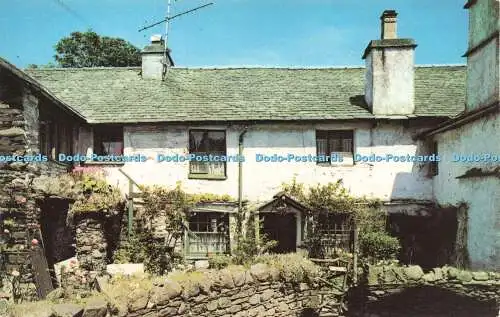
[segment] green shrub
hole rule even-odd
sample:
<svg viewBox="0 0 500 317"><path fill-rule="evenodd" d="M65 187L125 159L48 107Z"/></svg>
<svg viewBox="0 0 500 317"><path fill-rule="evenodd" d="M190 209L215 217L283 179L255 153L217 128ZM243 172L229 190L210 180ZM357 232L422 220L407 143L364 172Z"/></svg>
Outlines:
<svg viewBox="0 0 500 317"><path fill-rule="evenodd" d="M401 248L400 241L396 238L391 236L387 233L382 231L378 232L368 232L360 236L360 247L361 255L371 261L375 261L388 260L396 259Z"/></svg>
<svg viewBox="0 0 500 317"><path fill-rule="evenodd" d="M114 254L113 261L115 263L144 263L146 271L152 274L160 275L171 269L175 255L173 247L167 246L159 239L155 239L150 232L146 231L137 230L129 239L128 241L124 242Z"/></svg>
<svg viewBox="0 0 500 317"><path fill-rule="evenodd" d="M252 215L245 225L246 227L245 234L243 234L241 228L237 231L237 239L236 248L233 252L233 262L238 265L250 265L255 259L255 257L259 256L271 250L277 245L277 241L269 239L266 234L257 235L256 221L259 221L258 225L260 229L258 230L262 231L263 222L257 220L256 215Z"/></svg>
<svg viewBox="0 0 500 317"><path fill-rule="evenodd" d="M275 254L258 256L254 260L255 263L264 263L278 270L282 279L291 283L298 283L306 281L313 282L321 275L320 267L315 264L301 255L296 253L291 253L289 254Z"/></svg>
<svg viewBox="0 0 500 317"><path fill-rule="evenodd" d="M217 269L222 269L227 267L233 263L231 256L225 255L213 255L215 256L210 256L208 259L210 267L210 268Z"/></svg>

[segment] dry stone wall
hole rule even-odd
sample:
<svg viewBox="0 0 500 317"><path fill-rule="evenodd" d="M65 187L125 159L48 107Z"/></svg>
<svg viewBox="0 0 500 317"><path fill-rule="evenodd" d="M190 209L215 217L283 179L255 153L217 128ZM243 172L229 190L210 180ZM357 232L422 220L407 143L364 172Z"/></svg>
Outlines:
<svg viewBox="0 0 500 317"><path fill-rule="evenodd" d="M238 317L249 316L301 316L309 307L317 308L324 302L337 303L336 295L328 288L308 283L291 283L282 278L278 270L263 264L257 264L248 269L231 270L227 269L206 273L205 278L190 282L177 282L171 279L155 282L150 290L140 288L130 293L125 300L119 300L122 305L111 311L116 315L133 317L146 316L150 317L183 316L220 316L227 317L234 316ZM340 316L336 309L326 312L321 316Z"/></svg>
<svg viewBox="0 0 500 317"><path fill-rule="evenodd" d="M0 262L2 275L0 289L2 297L12 297L12 279L20 280L20 291L24 300L37 297L32 270L30 263L30 249L33 239L37 242L41 242L40 218L41 212L38 202L40 196L32 186L34 179L43 174L55 174L67 171L64 166L37 162L31 162L8 161L4 159L0 161L0 236L2 251ZM15 80L4 74L0 74L0 155L5 157L15 155L21 156L28 155L35 155L39 153L39 99L30 90L25 88ZM15 278L17 273L21 274L19 278Z"/></svg>
<svg viewBox="0 0 500 317"><path fill-rule="evenodd" d="M0 213L3 226L0 233L2 240L2 271L7 274L1 281L3 291L8 294L12 294L12 285L11 281L18 272L20 274L21 290L25 298L36 297L36 291L33 282L33 276L29 262L29 250L32 238L39 238L39 231L38 220L40 212L36 202L36 194L29 185L40 173L39 168L36 163L17 162L7 162L3 160L0 164ZM4 90L0 100L10 99L9 103L0 101L0 155L7 156L14 154L21 155L31 154L33 149L37 147L38 129L32 122L37 119L37 99L26 91ZM18 98L12 98L12 93L19 93Z"/></svg>
<svg viewBox="0 0 500 317"><path fill-rule="evenodd" d="M366 277L366 284L359 288L353 290L354 295L349 300L353 310L357 312L354 316L392 316L396 317L407 316L496 316L500 308L500 273L490 272L472 272L449 267L435 268L428 272L424 272L420 266L371 266Z"/></svg>

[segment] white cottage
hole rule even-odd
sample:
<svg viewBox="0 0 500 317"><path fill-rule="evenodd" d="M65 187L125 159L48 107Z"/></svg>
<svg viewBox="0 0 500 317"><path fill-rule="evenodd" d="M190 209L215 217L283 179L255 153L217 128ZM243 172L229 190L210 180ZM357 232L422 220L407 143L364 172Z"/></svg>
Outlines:
<svg viewBox="0 0 500 317"><path fill-rule="evenodd" d="M84 155L136 155L141 162L85 162L90 166L99 166L107 171L109 179L127 192L130 179L139 184L173 186L180 181L185 191L232 195L240 203L233 206L206 207L193 222L205 223L227 219L219 214L236 212L243 201L248 201L250 206L267 206L281 189L282 183L295 179L307 185L324 184L341 179L354 196L377 198L387 203L390 212L415 213L424 210L436 198L432 187L437 183L433 173L436 163L432 142L415 138L424 131L437 127L464 110L466 78L466 67L460 65L414 66L416 41L397 37L396 31L397 13L389 9L381 16L381 39L370 41L362 57L366 63L365 67L300 68L176 68L169 53L164 57L163 42L155 36L143 52L142 68L37 69L28 71L59 98L85 115L87 126L78 129L72 152ZM290 249L295 249L303 236L299 217L295 217L287 227L297 228ZM227 160L191 161L184 159L190 155L223 157ZM54 159L58 158L58 147L50 146Z"/></svg>

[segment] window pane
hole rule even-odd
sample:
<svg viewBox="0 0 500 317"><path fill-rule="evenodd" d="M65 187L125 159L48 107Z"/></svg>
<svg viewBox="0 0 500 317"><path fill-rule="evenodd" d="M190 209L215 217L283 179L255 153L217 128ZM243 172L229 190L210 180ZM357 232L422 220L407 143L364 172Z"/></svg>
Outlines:
<svg viewBox="0 0 500 317"><path fill-rule="evenodd" d="M195 130L189 132L189 150L190 154L205 155L222 156L226 154L226 148L225 131ZM204 174L218 176L225 176L225 162L218 162L212 161L204 162L190 161L190 173L195 174Z"/></svg>
<svg viewBox="0 0 500 317"><path fill-rule="evenodd" d="M343 139L342 142L343 140L342 152L353 152L352 147L352 139Z"/></svg>
<svg viewBox="0 0 500 317"><path fill-rule="evenodd" d="M328 152L327 145L327 139L317 139L317 154L320 155L330 155L326 152Z"/></svg>
<svg viewBox="0 0 500 317"><path fill-rule="evenodd" d="M123 129L120 127L111 127L100 127L94 128L94 153L101 155L123 155Z"/></svg>
<svg viewBox="0 0 500 317"><path fill-rule="evenodd" d="M214 153L219 152L225 153L226 142L225 141L225 131L190 131L190 153Z"/></svg>
<svg viewBox="0 0 500 317"><path fill-rule="evenodd" d="M342 152L341 139L330 139L329 141L330 147L330 151L333 152Z"/></svg>

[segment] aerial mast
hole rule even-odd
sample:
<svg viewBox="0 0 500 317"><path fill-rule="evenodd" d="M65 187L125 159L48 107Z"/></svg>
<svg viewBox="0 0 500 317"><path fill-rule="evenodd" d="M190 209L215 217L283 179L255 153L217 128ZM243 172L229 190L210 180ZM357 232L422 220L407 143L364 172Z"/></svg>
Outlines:
<svg viewBox="0 0 500 317"><path fill-rule="evenodd" d="M197 7L171 16L171 5L172 7L171 0L167 0L167 7L166 18L160 21L156 22L152 24L139 29L139 33L155 26L165 23L165 28L164 51L164 75L166 74L166 70L168 70L167 64L168 52L168 46L167 44L169 37L170 21L178 17L198 10L214 4L213 2L203 5Z"/></svg>

